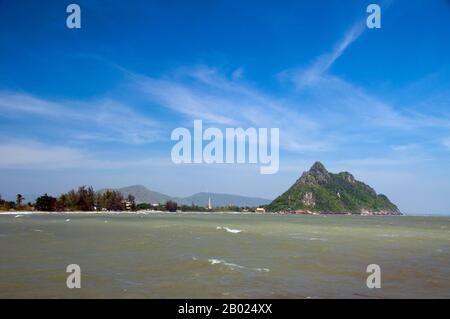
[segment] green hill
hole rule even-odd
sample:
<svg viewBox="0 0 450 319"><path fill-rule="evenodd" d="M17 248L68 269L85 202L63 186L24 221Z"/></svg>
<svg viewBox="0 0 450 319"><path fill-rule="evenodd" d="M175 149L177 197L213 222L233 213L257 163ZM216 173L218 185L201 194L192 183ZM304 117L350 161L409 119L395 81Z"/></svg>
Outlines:
<svg viewBox="0 0 450 319"><path fill-rule="evenodd" d="M355 179L352 174L345 172L335 174L328 172L322 163L316 161L309 171L303 173L301 177L284 193L275 199L272 203L267 206L267 211L287 211L333 213L372 214L397 215L401 214L397 206L390 201L385 195L378 194L369 186Z"/></svg>
<svg viewBox="0 0 450 319"><path fill-rule="evenodd" d="M120 192L125 198L130 194L134 196L137 203L164 203L167 201L173 199L170 196L154 191L148 189L144 186L140 185L135 185L131 186L114 189L109 190L116 190ZM101 193L108 189L103 189L98 191Z"/></svg>

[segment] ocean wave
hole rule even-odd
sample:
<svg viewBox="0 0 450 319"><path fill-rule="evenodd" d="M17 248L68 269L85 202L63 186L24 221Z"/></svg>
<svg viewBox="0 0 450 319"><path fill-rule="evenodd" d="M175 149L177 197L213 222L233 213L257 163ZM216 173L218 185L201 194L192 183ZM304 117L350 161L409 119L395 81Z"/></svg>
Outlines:
<svg viewBox="0 0 450 319"><path fill-rule="evenodd" d="M243 266L232 263L226 262L225 260L217 259L208 259L209 262L213 265L218 264L222 264L226 266L234 267L239 268L246 268Z"/></svg>
<svg viewBox="0 0 450 319"><path fill-rule="evenodd" d="M399 237L399 235L397 234L378 234L377 237L381 237L394 238Z"/></svg>
<svg viewBox="0 0 450 319"><path fill-rule="evenodd" d="M268 268L253 268L257 271L264 272L270 272L270 269Z"/></svg>
<svg viewBox="0 0 450 319"><path fill-rule="evenodd" d="M312 241L328 241L328 239L326 238L313 237L297 236L291 236L291 238L296 239Z"/></svg>
<svg viewBox="0 0 450 319"><path fill-rule="evenodd" d="M5 216L9 216L14 215L16 216L29 215L33 214L33 212L2 212L1 211L0 216L4 215Z"/></svg>
<svg viewBox="0 0 450 319"><path fill-rule="evenodd" d="M312 237L308 239L311 241L328 241L328 239L324 238L323 238Z"/></svg>
<svg viewBox="0 0 450 319"><path fill-rule="evenodd" d="M233 229L226 227L217 226L216 229L220 230L221 229L228 231L227 232L233 233L237 234L235 233L240 233L243 231L238 229Z"/></svg>
<svg viewBox="0 0 450 319"><path fill-rule="evenodd" d="M233 263L231 263L221 259L215 259L213 258L208 260L211 265L216 265L218 264L226 266L233 270L236 269L244 269L253 271L264 272L268 272L271 270L268 268L253 268L240 265Z"/></svg>

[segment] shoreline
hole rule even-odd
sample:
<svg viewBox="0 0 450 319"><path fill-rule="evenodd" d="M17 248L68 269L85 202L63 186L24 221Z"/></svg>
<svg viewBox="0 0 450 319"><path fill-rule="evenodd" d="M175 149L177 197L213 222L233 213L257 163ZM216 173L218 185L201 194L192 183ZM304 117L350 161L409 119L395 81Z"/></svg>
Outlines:
<svg viewBox="0 0 450 319"><path fill-rule="evenodd" d="M216 214L253 215L263 215L262 213L246 212L233 212L229 211L207 212L197 212L193 211L188 212L176 211L178 212L156 211L144 210L142 211L14 211L0 212L0 216L3 215L118 215L122 214L135 215L163 214L171 215L184 214L196 214L200 215L203 214L207 215ZM265 213L263 214L274 215L278 213Z"/></svg>
<svg viewBox="0 0 450 319"><path fill-rule="evenodd" d="M142 210L143 211L10 211L0 212L0 216L7 216L48 215L86 215L90 216L121 215L215 215L213 214L222 215L243 215L266 216L346 216L353 217L351 216L370 217L387 217L391 216L406 217L449 217L450 214L437 214L433 215L427 214L422 215L412 214L405 215L387 214L382 215L378 214L367 215L363 214L339 213L323 213L307 214L287 212L267 212L263 213L247 212L234 212L228 211L206 212L185 212L179 211L175 212Z"/></svg>

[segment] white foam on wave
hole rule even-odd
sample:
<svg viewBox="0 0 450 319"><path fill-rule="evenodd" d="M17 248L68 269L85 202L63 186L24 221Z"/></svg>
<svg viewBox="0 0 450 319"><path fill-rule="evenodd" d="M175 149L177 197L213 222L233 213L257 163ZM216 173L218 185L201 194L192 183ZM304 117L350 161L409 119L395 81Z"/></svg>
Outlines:
<svg viewBox="0 0 450 319"><path fill-rule="evenodd" d="M37 214L36 212L2 212L1 211L0 216L7 216L16 215L13 217L19 217L24 215L28 215Z"/></svg>
<svg viewBox="0 0 450 319"><path fill-rule="evenodd" d="M64 220L67 222L68 222L71 220L69 219Z"/></svg>
<svg viewBox="0 0 450 319"><path fill-rule="evenodd" d="M226 227L217 226L216 229L220 230L221 229L226 230L228 232L236 234L236 233L240 233L243 231L238 229L233 229Z"/></svg>
<svg viewBox="0 0 450 319"><path fill-rule="evenodd" d="M328 241L328 239L327 238L313 237L297 236L291 236L291 238L296 239L312 241Z"/></svg>
<svg viewBox="0 0 450 319"><path fill-rule="evenodd" d="M246 267L232 263L226 262L225 260L217 259L208 259L208 260L211 264L212 265L218 264L222 264L231 268L238 268L242 269Z"/></svg>
<svg viewBox="0 0 450 319"><path fill-rule="evenodd" d="M28 215L32 214L32 212L2 212L1 211L0 216L9 216L13 215L17 216Z"/></svg>
<svg viewBox="0 0 450 319"><path fill-rule="evenodd" d="M377 237L383 237L392 238L399 237L399 235L395 234L378 234Z"/></svg>
<svg viewBox="0 0 450 319"><path fill-rule="evenodd" d="M234 270L235 269L244 269L261 272L268 272L271 270L268 268L253 268L247 267L233 263L231 263L221 259L216 259L212 258L207 260L211 263L211 265L221 264L230 268Z"/></svg>

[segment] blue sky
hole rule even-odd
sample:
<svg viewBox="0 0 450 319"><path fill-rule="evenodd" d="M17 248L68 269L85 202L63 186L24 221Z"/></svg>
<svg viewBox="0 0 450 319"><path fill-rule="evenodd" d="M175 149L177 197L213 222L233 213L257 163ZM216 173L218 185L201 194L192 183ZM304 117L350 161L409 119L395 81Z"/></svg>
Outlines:
<svg viewBox="0 0 450 319"><path fill-rule="evenodd" d="M83 184L92 185L96 188L140 184L171 195L184 196L200 191L222 192L273 198L285 190L317 159L332 171L348 171L388 196L406 213L450 213L450 3L444 0L426 1L380 1L382 29L365 29L366 8L372 1L205 1L77 1L81 8L82 28L78 30L66 28L66 1L0 1L0 193L7 198L19 192L26 194L58 193ZM257 165L214 164L176 165L170 161L171 131L180 126L191 128L195 119L202 119L207 127L280 127L280 171L273 175L260 175Z"/></svg>

